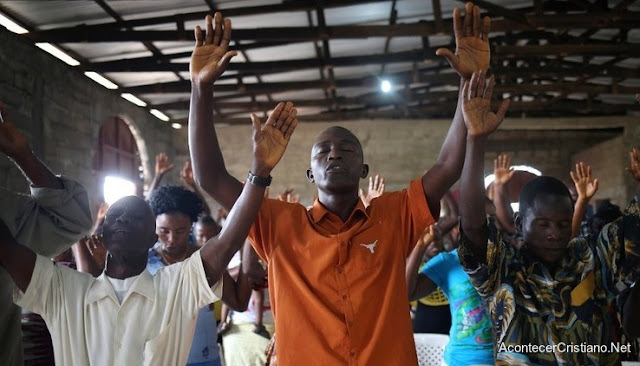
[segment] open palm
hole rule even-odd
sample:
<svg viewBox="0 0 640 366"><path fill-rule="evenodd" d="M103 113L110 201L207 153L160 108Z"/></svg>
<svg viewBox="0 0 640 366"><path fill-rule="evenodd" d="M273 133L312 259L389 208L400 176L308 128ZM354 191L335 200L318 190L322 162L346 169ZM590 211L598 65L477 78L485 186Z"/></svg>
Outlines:
<svg viewBox="0 0 640 366"><path fill-rule="evenodd" d="M497 157L494 161L494 178L495 176L494 182L497 184L504 184L508 183L515 173L515 171L510 168L511 162L510 158L507 154L502 154Z"/></svg>
<svg viewBox="0 0 640 366"><path fill-rule="evenodd" d="M487 17L481 20L479 7L467 2L464 24L459 9L455 7L453 18L456 47L455 54L446 48L439 48L436 52L437 55L445 57L453 69L463 78L469 79L474 72L487 70L490 62L490 47L488 37L490 30L490 19Z"/></svg>
<svg viewBox="0 0 640 366"><path fill-rule="evenodd" d="M475 136L483 136L488 135L497 129L504 118L509 104L509 100L504 100L496 113L491 111L490 102L494 84L493 76L485 86L484 74L478 73L474 73L470 81L465 81L463 88L463 95L462 110L466 126L469 134Z"/></svg>
<svg viewBox="0 0 640 366"><path fill-rule="evenodd" d="M592 174L592 170L590 166L586 165L582 162L579 162L576 166L576 171L570 171L570 175L572 180L573 180L576 191L579 197L590 199L594 196L598 189L598 179L593 178Z"/></svg>
<svg viewBox="0 0 640 366"><path fill-rule="evenodd" d="M216 13L213 19L209 16L206 17L206 36L203 40L202 29L198 26L195 30L196 46L192 54L190 64L190 76L192 81L207 83L215 81L225 70L232 57L238 54L234 51L228 51L231 33L231 20L225 19L223 24L221 13ZM212 22L215 21L215 30Z"/></svg>
<svg viewBox="0 0 640 366"><path fill-rule="evenodd" d="M258 163L270 170L274 168L283 156L291 136L298 123L297 116L297 111L289 101L288 103L279 103L269 117L264 126L260 127L260 121L256 115L252 115L254 134L253 144L254 158Z"/></svg>
<svg viewBox="0 0 640 366"><path fill-rule="evenodd" d="M640 181L640 151L635 148L634 148L629 152L630 162L630 166L626 167L626 169L633 177L636 181Z"/></svg>
<svg viewBox="0 0 640 366"><path fill-rule="evenodd" d="M466 37L458 40L457 48L454 56L455 60L452 65L454 68L462 77L469 78L474 71L485 70L489 69L490 55L489 42L475 37Z"/></svg>

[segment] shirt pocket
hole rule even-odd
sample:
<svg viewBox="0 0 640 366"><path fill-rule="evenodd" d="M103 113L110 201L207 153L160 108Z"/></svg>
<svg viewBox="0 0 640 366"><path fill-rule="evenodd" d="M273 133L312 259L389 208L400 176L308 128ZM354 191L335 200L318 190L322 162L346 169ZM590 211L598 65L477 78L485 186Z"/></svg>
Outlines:
<svg viewBox="0 0 640 366"><path fill-rule="evenodd" d="M368 240L358 239L352 240L352 248L351 259L353 260L355 268L361 268L367 270L374 270L378 271L383 268L385 256L388 255L387 251L381 243L380 239L372 239Z"/></svg>
<svg viewBox="0 0 640 366"><path fill-rule="evenodd" d="M170 358L179 354L179 352L174 352L168 351L179 345L169 345L168 342L171 334L176 333L175 323L171 323L166 327L155 337L144 343L143 358L143 365L147 366L151 365L172 364L177 364L177 360L173 360L176 362L170 362Z"/></svg>

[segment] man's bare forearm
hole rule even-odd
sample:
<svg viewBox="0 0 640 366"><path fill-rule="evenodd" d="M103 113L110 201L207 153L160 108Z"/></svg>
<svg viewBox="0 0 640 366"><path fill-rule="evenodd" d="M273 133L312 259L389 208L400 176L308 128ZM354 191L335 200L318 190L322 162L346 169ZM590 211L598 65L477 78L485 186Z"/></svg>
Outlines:
<svg viewBox="0 0 640 366"><path fill-rule="evenodd" d="M227 265L235 253L242 247L248 234L250 228L255 220L263 199L265 187L255 185L248 182L244 187L236 203L230 211L225 224L219 234L208 241L201 250L201 254L207 275L212 285L219 280Z"/></svg>
<svg viewBox="0 0 640 366"><path fill-rule="evenodd" d="M189 115L189 143L194 179L199 186L226 209L230 210L242 189L241 183L231 176L226 169L213 122L213 84L208 84L192 82L190 110Z"/></svg>
<svg viewBox="0 0 640 366"><path fill-rule="evenodd" d="M513 221L513 213L508 196L508 192L507 188L505 184L496 184L495 181L493 186L494 196L494 203L496 211L496 217L503 231L513 234L517 233L516 232L516 228Z"/></svg>
<svg viewBox="0 0 640 366"><path fill-rule="evenodd" d="M63 189L64 187L61 180L52 173L50 169L35 156L31 150L24 152L17 156L11 156L12 159L32 185L43 188Z"/></svg>
<svg viewBox="0 0 640 366"><path fill-rule="evenodd" d="M416 291L416 285L418 274L418 270L423 257L427 248L427 245L416 245L412 251L407 259L405 273L409 299L412 300Z"/></svg>
<svg viewBox="0 0 640 366"><path fill-rule="evenodd" d="M486 228L486 214L484 206L484 157L486 137L479 137L469 136L467 139L467 145L465 163L461 177L460 197L461 223L462 229L473 245L473 249L476 255L480 258L486 258L487 239Z"/></svg>
<svg viewBox="0 0 640 366"><path fill-rule="evenodd" d="M462 112L462 99L461 95L462 91L463 80L461 80L458 102L452 123L442 146L437 160L433 167L426 172L422 179L423 186L431 213L436 217L439 213L440 201L445 194L450 188L459 178L464 164L466 129Z"/></svg>

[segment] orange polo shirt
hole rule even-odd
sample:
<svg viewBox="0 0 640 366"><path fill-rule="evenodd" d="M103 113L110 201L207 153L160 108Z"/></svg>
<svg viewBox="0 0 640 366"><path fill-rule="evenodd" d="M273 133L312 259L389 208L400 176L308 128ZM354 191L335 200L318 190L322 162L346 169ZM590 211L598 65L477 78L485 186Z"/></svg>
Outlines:
<svg viewBox="0 0 640 366"><path fill-rule="evenodd" d="M307 211L302 205L269 199L263 202L258 217L249 234L249 239L259 256L269 263L269 287L272 309L275 319L278 364L283 366L342 365L365 365L398 366L417 365L417 361L412 331L405 277L406 259L423 229L435 221L428 208L421 180L411 181L408 189L398 192L386 193L374 200L366 210L360 201L345 223L316 200L311 210Z"/></svg>

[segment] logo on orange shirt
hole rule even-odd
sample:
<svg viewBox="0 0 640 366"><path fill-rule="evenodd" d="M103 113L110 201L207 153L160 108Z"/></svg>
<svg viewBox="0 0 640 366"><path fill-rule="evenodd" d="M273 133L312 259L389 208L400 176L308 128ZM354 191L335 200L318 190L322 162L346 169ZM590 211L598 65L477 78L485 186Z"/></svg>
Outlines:
<svg viewBox="0 0 640 366"><path fill-rule="evenodd" d="M376 240L376 241L370 244L359 244L362 246L368 249L371 253L372 254L374 254L374 251L376 246L378 242L378 240Z"/></svg>

